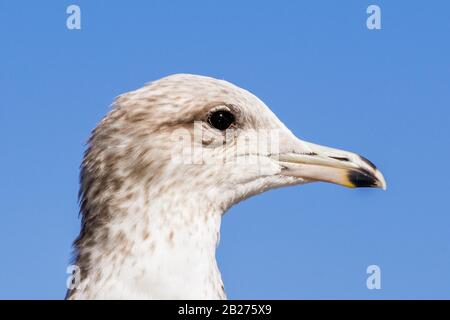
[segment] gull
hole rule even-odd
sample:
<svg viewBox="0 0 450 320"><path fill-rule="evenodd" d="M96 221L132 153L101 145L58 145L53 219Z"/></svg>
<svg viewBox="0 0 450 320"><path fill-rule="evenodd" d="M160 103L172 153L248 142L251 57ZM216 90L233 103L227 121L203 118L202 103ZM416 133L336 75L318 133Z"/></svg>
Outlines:
<svg viewBox="0 0 450 320"><path fill-rule="evenodd" d="M176 74L154 81L135 91L120 95L114 102L110 112L104 117L91 134L81 167L79 192L81 221L81 231L74 243L74 262L76 272L66 295L66 299L227 299L216 258L216 251L219 241L221 218L231 206L251 196L275 188L321 181L352 187L373 187L386 189L386 183L381 173L372 162L357 154L302 141L293 134L260 99L251 93L226 81L198 75Z"/></svg>

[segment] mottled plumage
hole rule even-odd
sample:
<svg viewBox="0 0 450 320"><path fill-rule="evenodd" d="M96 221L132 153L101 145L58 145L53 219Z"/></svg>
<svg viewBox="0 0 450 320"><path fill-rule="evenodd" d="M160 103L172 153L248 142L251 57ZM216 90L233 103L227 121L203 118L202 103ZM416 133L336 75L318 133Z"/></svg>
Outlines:
<svg viewBox="0 0 450 320"><path fill-rule="evenodd" d="M181 74L167 77L151 83L138 90L119 96L114 103L113 108L92 132L81 168L80 181L80 201L82 220L81 232L75 242L75 264L81 268L81 281L76 288L68 291L67 298L73 299L222 299L226 297L214 254L219 240L221 216L232 205L252 195L277 187L321 180L351 186L367 186L386 187L382 175L364 159L352 153L314 145L297 139L270 110L265 104L252 94L227 82L207 77ZM252 130L277 133L276 149L257 148L252 151L239 150L239 137ZM233 114L237 120L227 132L218 131L207 120L212 111L224 109ZM200 137L190 139L180 147L179 137L194 137L196 128L202 130ZM181 149L191 161L174 161ZM250 156L255 161L238 161Z"/></svg>

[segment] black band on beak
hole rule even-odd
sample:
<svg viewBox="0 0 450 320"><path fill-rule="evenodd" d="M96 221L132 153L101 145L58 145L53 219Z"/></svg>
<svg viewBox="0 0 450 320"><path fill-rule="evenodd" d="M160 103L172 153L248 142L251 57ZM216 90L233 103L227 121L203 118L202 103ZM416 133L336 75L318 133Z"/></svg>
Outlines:
<svg viewBox="0 0 450 320"><path fill-rule="evenodd" d="M359 171L353 170L349 171L348 176L349 181L355 186L353 187L377 187L378 185L378 179L368 171L367 171L363 169L357 170Z"/></svg>

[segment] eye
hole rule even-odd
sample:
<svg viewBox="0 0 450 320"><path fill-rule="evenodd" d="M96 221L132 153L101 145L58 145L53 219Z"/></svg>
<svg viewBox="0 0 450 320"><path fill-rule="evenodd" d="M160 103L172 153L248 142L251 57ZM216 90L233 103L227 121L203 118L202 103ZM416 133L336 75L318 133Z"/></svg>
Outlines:
<svg viewBox="0 0 450 320"><path fill-rule="evenodd" d="M208 119L208 123L215 128L222 131L227 129L235 122L235 118L233 114L230 112L226 110L219 110L210 114L209 118Z"/></svg>

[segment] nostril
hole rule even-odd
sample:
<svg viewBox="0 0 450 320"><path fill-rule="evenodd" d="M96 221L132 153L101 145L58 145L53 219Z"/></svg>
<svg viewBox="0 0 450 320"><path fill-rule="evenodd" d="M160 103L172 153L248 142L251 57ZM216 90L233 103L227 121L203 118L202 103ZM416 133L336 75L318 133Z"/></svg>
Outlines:
<svg viewBox="0 0 450 320"><path fill-rule="evenodd" d="M350 161L348 158L344 157L336 157L330 156L330 158L332 158L336 160L343 161L347 162Z"/></svg>

